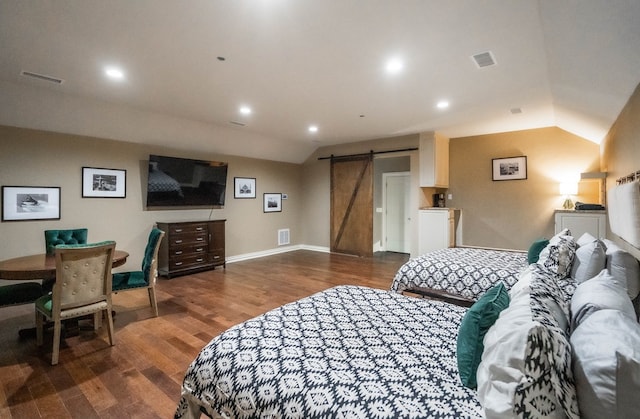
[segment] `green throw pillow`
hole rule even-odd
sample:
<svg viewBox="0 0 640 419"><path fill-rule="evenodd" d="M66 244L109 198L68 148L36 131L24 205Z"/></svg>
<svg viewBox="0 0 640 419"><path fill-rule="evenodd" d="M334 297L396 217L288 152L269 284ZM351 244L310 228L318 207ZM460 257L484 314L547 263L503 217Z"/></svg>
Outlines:
<svg viewBox="0 0 640 419"><path fill-rule="evenodd" d="M476 374L484 348L483 341L485 335L489 329L496 321L501 311L508 307L509 303L509 297L507 289L501 281L488 291L475 303L470 308L465 315L460 326L457 341L457 361L460 378L463 385L473 389L477 388Z"/></svg>
<svg viewBox="0 0 640 419"><path fill-rule="evenodd" d="M530 247L528 251L527 259L529 264L536 263L539 259L539 255L544 248L549 244L549 239L539 239L533 242Z"/></svg>

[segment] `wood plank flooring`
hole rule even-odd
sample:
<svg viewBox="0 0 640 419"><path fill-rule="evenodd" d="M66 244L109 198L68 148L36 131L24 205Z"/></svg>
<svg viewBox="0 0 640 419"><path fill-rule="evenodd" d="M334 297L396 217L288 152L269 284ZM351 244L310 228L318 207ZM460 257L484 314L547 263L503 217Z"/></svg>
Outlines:
<svg viewBox="0 0 640 419"><path fill-rule="evenodd" d="M0 309L0 418L168 418L173 416L180 394L180 386L187 367L203 346L219 333L236 324L284 304L336 285L353 284L388 289L398 267L408 259L408 255L391 253L376 254L372 259L307 251L296 251L262 258L228 264L226 270L218 269L168 280L160 279L157 286L160 316L153 318L145 289L114 294L116 345L110 348L104 328L96 334L91 329L81 331L79 336L68 338L61 343L60 361L57 366L50 366L52 333L45 334L45 344L42 349L36 348L35 339L18 339L18 329L34 326L33 304Z"/></svg>

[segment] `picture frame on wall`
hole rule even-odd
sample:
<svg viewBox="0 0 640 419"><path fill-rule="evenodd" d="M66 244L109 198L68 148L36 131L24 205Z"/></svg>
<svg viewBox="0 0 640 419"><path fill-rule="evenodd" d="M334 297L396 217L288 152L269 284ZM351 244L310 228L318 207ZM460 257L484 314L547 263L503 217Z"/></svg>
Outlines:
<svg viewBox="0 0 640 419"><path fill-rule="evenodd" d="M282 193L264 193L264 209L263 209L265 213L274 212L282 212Z"/></svg>
<svg viewBox="0 0 640 419"><path fill-rule="evenodd" d="M239 199L256 199L256 178L234 177L234 198Z"/></svg>
<svg viewBox="0 0 640 419"><path fill-rule="evenodd" d="M126 198L126 170L89 167L82 167L82 198Z"/></svg>
<svg viewBox="0 0 640 419"><path fill-rule="evenodd" d="M493 181L516 180L520 180L527 179L527 156L515 156L517 157L500 158L492 159L492 165Z"/></svg>
<svg viewBox="0 0 640 419"><path fill-rule="evenodd" d="M2 186L2 221L52 220L60 219L60 187L43 187L21 186Z"/></svg>

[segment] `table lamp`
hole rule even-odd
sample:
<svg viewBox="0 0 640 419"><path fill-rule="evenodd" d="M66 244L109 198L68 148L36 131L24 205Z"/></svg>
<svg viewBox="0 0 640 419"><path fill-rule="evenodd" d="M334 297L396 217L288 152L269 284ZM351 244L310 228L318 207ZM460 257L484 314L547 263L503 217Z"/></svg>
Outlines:
<svg viewBox="0 0 640 419"><path fill-rule="evenodd" d="M573 209L574 205L571 199L571 195L577 195L578 191L578 186L577 182L564 182L560 184L560 195L564 196L565 200L563 204L563 209Z"/></svg>

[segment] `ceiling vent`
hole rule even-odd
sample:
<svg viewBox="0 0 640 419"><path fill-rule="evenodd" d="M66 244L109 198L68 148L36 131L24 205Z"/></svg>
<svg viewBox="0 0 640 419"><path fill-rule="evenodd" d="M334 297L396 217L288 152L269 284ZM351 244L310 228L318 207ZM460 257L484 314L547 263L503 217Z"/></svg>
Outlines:
<svg viewBox="0 0 640 419"><path fill-rule="evenodd" d="M478 68L482 68L491 66L496 65L496 63L495 59L490 51L486 51L488 52L479 53L472 56L472 58L477 66Z"/></svg>
<svg viewBox="0 0 640 419"><path fill-rule="evenodd" d="M232 121L234 120L230 121L231 124L244 127L247 124L237 121Z"/></svg>
<svg viewBox="0 0 640 419"><path fill-rule="evenodd" d="M511 108L510 110L511 114L521 114L523 112L521 108L517 107L515 108Z"/></svg>
<svg viewBox="0 0 640 419"><path fill-rule="evenodd" d="M40 74L23 70L21 73L22 76L29 77L45 81L50 82L57 84L61 84L65 81L64 80L56 77Z"/></svg>

